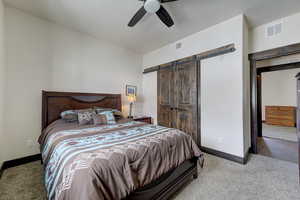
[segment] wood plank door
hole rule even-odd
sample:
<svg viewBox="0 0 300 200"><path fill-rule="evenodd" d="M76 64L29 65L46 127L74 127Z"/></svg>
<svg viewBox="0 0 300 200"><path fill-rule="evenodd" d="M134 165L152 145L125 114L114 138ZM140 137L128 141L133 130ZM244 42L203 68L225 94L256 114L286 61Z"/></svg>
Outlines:
<svg viewBox="0 0 300 200"><path fill-rule="evenodd" d="M297 79L297 127L298 143L298 154L299 160L298 158L299 172L299 184L300 182L300 73L298 73L296 77Z"/></svg>
<svg viewBox="0 0 300 200"><path fill-rule="evenodd" d="M158 72L158 123L159 125L172 128L175 127L174 120L173 108L174 106L174 69L173 64L168 64L163 66L162 66L160 70Z"/></svg>
<svg viewBox="0 0 300 200"><path fill-rule="evenodd" d="M176 70L175 77L175 86L174 93L175 97L174 102L175 103L176 127L186 133L192 136L192 137L198 145L198 129L197 125L198 120L197 115L198 114L197 110L198 106L197 97L198 97L197 90L197 62L196 58L192 57L187 60L177 62L175 70Z"/></svg>

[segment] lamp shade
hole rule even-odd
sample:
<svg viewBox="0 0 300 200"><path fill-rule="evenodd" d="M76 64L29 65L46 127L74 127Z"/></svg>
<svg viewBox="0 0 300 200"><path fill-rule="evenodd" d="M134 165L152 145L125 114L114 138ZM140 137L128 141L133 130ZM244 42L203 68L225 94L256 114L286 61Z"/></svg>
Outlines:
<svg viewBox="0 0 300 200"><path fill-rule="evenodd" d="M134 95L130 95L128 96L128 100L130 103L134 103L136 100L136 96Z"/></svg>

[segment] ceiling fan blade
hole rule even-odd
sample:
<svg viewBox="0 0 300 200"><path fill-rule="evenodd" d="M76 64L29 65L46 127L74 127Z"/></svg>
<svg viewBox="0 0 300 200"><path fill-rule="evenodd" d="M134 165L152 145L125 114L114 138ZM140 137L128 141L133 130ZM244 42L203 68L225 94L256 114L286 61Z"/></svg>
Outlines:
<svg viewBox="0 0 300 200"><path fill-rule="evenodd" d="M134 26L144 17L147 12L144 8L144 6L141 8L140 8L130 21L128 25L129 27L133 27Z"/></svg>
<svg viewBox="0 0 300 200"><path fill-rule="evenodd" d="M174 25L174 22L169 14L166 9L162 6L161 6L159 10L156 13L157 15L160 19L166 26L170 27Z"/></svg>

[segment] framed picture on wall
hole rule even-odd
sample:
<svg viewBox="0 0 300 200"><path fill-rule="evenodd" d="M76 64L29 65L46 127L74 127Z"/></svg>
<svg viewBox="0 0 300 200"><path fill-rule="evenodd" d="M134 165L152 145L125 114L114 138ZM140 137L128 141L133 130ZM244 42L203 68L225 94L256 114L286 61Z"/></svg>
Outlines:
<svg viewBox="0 0 300 200"><path fill-rule="evenodd" d="M128 96L132 95L137 96L137 87L135 86L130 85L126 85L126 96Z"/></svg>

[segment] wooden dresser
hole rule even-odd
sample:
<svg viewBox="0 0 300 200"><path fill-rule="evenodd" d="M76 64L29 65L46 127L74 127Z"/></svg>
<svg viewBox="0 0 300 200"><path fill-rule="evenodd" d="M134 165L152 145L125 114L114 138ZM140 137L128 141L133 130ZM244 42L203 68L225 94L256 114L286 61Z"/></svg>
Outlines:
<svg viewBox="0 0 300 200"><path fill-rule="evenodd" d="M265 109L265 114L266 124L271 125L277 125L282 126L295 127L296 125L296 107L290 106L266 106Z"/></svg>

